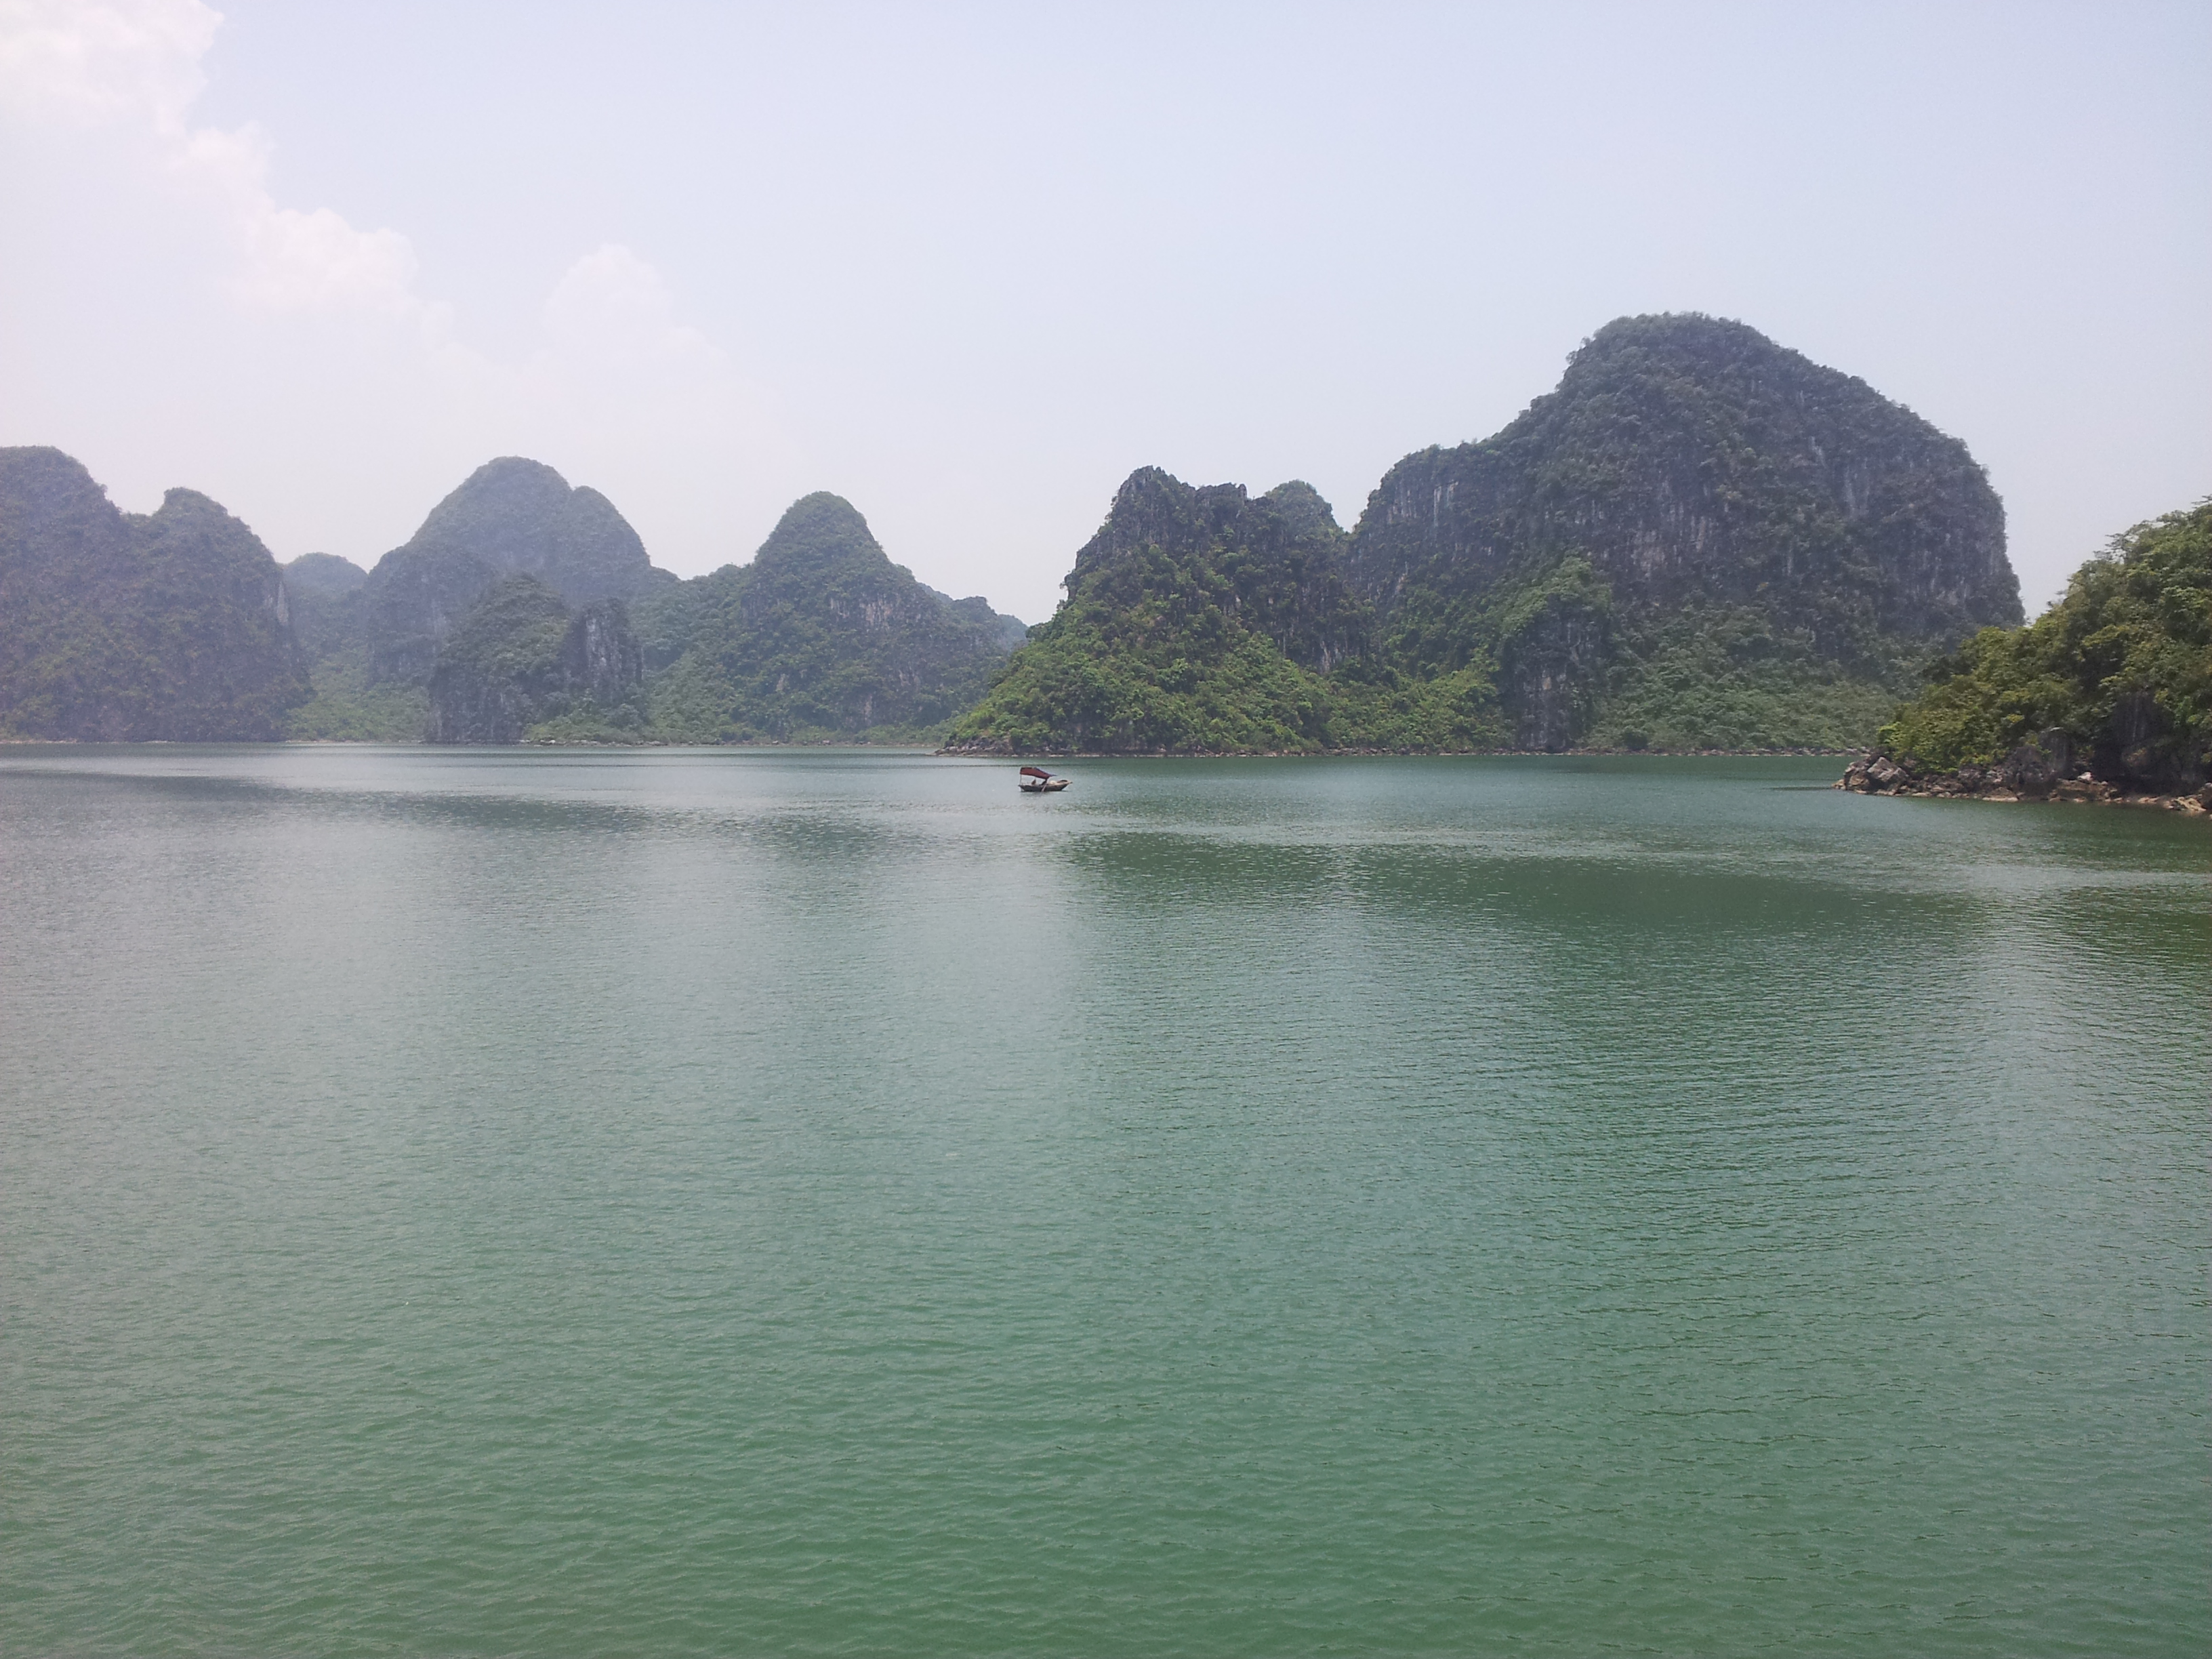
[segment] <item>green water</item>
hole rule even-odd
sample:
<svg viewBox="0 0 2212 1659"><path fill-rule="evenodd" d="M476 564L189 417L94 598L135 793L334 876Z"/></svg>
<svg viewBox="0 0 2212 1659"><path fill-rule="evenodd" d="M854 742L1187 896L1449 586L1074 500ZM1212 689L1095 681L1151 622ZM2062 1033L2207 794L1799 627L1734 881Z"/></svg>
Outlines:
<svg viewBox="0 0 2212 1659"><path fill-rule="evenodd" d="M2212 830L2143 811L1861 799L1823 790L1833 763L1629 759L1082 763L1066 795L1022 799L1007 767L876 753L0 750L0 1649L12 1653L372 1654L2201 1653L2212 1640L2207 1410Z"/></svg>

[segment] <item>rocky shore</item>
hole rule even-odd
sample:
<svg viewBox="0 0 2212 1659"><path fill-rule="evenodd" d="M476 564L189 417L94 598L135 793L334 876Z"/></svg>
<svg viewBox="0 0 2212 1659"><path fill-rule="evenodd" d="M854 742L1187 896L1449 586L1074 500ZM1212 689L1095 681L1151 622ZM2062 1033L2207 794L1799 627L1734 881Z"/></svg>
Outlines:
<svg viewBox="0 0 2212 1659"><path fill-rule="evenodd" d="M1948 771L1924 767L1911 757L1874 751L1851 762L1833 787L1861 793L1978 799L2002 802L2044 801L2127 805L2176 811L2200 817L2212 812L2212 783L2199 782L2193 790L2146 787L2123 767L2099 769L2077 758L2070 735L2054 729L2039 734L2033 742L2019 745L1990 766L1965 765ZM2120 771L2118 777L2098 775L2099 769Z"/></svg>

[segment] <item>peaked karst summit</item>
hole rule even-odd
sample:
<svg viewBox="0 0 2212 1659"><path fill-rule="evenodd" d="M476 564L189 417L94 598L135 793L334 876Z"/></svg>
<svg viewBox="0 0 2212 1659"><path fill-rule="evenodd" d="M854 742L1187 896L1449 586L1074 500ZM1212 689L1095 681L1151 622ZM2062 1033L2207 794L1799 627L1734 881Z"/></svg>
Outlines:
<svg viewBox="0 0 2212 1659"><path fill-rule="evenodd" d="M920 582L884 553L860 513L840 495L817 491L793 503L750 562L660 591L638 607L657 732L690 741L789 740L928 734L974 702L1026 629L978 598L954 600Z"/></svg>
<svg viewBox="0 0 2212 1659"><path fill-rule="evenodd" d="M652 567L635 533L607 500L535 462L507 458L477 470L363 580L345 563L312 555L295 566L308 605L318 696L294 721L302 734L476 743L548 740L729 742L933 737L978 696L1026 629L978 599L950 600L890 562L856 508L823 492L794 502L750 562L686 581Z"/></svg>
<svg viewBox="0 0 2212 1659"><path fill-rule="evenodd" d="M1965 446L1853 377L1815 364L1741 324L1698 315L1622 318L1574 353L1560 384L1491 440L1410 454L1384 476L1355 530L1346 575L1371 605L1390 660L1412 672L1446 671L1486 655L1516 745L1547 749L1639 725L1680 747L1712 736L1742 747L1728 702L1765 702L1814 738L1823 695L1852 686L1904 690L1913 662L1986 624L2021 621L2018 583L2006 556L2002 507Z"/></svg>
<svg viewBox="0 0 2212 1659"><path fill-rule="evenodd" d="M446 635L473 603L502 576L533 575L571 604L635 597L675 577L653 568L640 537L605 495L587 487L571 487L555 469L534 460L507 456L485 464L434 507L409 542L380 559L366 583L365 627L371 681L422 679L430 672Z"/></svg>

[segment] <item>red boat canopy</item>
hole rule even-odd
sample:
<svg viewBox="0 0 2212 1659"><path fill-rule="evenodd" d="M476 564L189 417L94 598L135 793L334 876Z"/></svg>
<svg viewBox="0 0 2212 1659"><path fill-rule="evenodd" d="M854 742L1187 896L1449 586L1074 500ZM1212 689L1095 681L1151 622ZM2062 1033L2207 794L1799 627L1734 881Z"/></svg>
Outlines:
<svg viewBox="0 0 2212 1659"><path fill-rule="evenodd" d="M1042 779L1051 777L1050 774L1043 769L1030 765L1024 765L1020 769L1021 775Z"/></svg>

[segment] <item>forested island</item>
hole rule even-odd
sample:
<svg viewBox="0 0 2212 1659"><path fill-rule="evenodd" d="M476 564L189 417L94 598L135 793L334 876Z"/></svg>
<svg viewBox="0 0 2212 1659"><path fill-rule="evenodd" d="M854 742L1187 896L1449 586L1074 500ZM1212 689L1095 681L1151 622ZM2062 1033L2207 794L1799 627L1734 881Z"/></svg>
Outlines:
<svg viewBox="0 0 2212 1659"><path fill-rule="evenodd" d="M1851 765L1838 787L1873 793L2089 801L2138 800L2202 812L2212 803L2212 504L2210 501L2135 527L2076 571L2064 596L2027 627L1984 629L1929 666L1928 688L1882 728L1874 751Z"/></svg>
<svg viewBox="0 0 2212 1659"><path fill-rule="evenodd" d="M2112 788L2201 785L2206 710L2203 509L2148 526L2083 573L2054 612L2025 629L1998 499L1966 447L1863 384L1729 321L1679 314L1617 319L1582 345L1557 386L1491 439L1412 453L1385 473L1349 531L1310 484L1194 486L1148 466L1125 480L1065 580L1066 600L1038 628L933 590L890 558L850 502L823 492L797 501L750 560L687 581L658 568L613 502L534 460L504 457L477 470L370 569L320 553L279 566L247 527L200 495L176 489L155 515L121 514L82 465L54 449L0 450L0 735L16 738L621 743L898 742L1007 755L1850 749L1878 744L1879 787L1960 787L2048 732L2069 732L2065 783L2077 758Z"/></svg>

